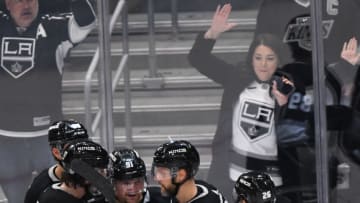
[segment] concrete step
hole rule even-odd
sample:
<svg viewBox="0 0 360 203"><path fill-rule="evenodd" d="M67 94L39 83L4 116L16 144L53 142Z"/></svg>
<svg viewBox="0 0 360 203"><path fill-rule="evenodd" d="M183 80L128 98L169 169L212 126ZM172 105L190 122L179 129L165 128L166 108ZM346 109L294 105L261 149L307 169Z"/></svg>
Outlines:
<svg viewBox="0 0 360 203"><path fill-rule="evenodd" d="M155 67L160 74L164 76L174 77L189 76L203 76L199 73L190 65L187 58L190 47L182 53L172 54L163 54L157 53L156 58L155 56L156 63ZM88 56L89 57L74 57L69 59L64 68L64 81L74 78L71 75L73 71L78 80L84 78L89 67L92 57ZM215 47L213 54L220 58L229 63L234 64L241 63L240 67L245 67L245 61L247 53L248 45L244 46L238 46L232 50L228 50L228 52L221 52L226 48L222 47ZM150 75L149 74L150 65L149 60L149 55L129 55L127 65L131 72L131 77L136 77L141 74L143 76L139 78ZM112 71L117 69L121 59L121 56L112 56L110 64ZM143 72L139 72L139 74L135 71L140 71L144 70ZM84 75L78 75L82 73Z"/></svg>
<svg viewBox="0 0 360 203"><path fill-rule="evenodd" d="M187 53L191 47L198 33L199 32L193 32L191 33L182 33L179 37L174 39L170 34L158 34L154 36L156 49L157 53L167 55L177 53ZM243 50L241 49L236 50L236 48L249 45L251 40L252 40L253 34L252 32L237 32L229 32L223 33L217 42L215 48L215 52L230 52L228 51L237 52ZM148 54L148 43L149 35L130 35L129 38L130 54L137 55L144 55ZM86 41L75 46L70 52L70 56L75 57L79 57L90 56L94 55L96 49L98 45L97 39L92 41ZM122 54L122 36L116 36L111 37L111 50L112 54L116 56Z"/></svg>
<svg viewBox="0 0 360 203"><path fill-rule="evenodd" d="M182 88L187 89L196 88L200 89L207 88L219 88L220 86L193 68L173 68L169 69L158 69L159 75L157 79L162 80L163 83L160 88L163 90L170 89L177 89ZM85 79L86 72L72 71L68 71L68 69L64 70L62 86L64 93L72 92L76 92L81 93L84 91ZM130 70L131 77L130 79L131 89L138 91L142 90L146 91L146 87L145 85L147 78L148 80L149 71L145 69L146 70ZM98 77L97 73L95 73L91 82L94 91L98 91ZM118 84L117 91L122 91L124 87L124 82L122 77ZM115 74L115 70L112 73L113 77Z"/></svg>
<svg viewBox="0 0 360 203"><path fill-rule="evenodd" d="M132 128L133 140L133 148L151 149L165 142L169 141L169 139L176 140L188 140L196 146L205 148L210 146L215 132L216 125L202 124L190 124L186 125L170 126L165 125L153 126L136 126ZM114 136L115 146L120 147L126 145L125 131L126 130L122 127L119 126L114 129ZM92 139L96 141L100 141L98 130Z"/></svg>
<svg viewBox="0 0 360 203"><path fill-rule="evenodd" d="M183 104L184 106L192 104L196 104L205 103L218 103L222 93L222 89L204 89L200 90L196 89L192 89L184 90L180 89L178 90L171 90L149 91L133 91L131 95L131 101L133 106L168 106L172 106L178 104ZM69 93L64 95L63 96L63 105L65 108L73 106L82 106L83 96L77 93ZM124 96L122 92L116 92L113 97L113 102L115 106L122 106L125 104L123 102ZM92 95L93 100L99 96L96 93ZM205 97L206 102L202 101Z"/></svg>
<svg viewBox="0 0 360 203"><path fill-rule="evenodd" d="M131 103L132 113L132 122L134 126L143 125L149 126L154 125L185 125L194 123L197 124L213 124L217 122L217 119L222 91L221 89L209 89L195 90L175 90L150 91L146 92L142 91L132 93ZM84 120L84 115L85 111L84 104L84 100L82 95L77 93L72 94L68 93L63 96L63 111L66 117L73 118L79 120ZM116 94L114 99L113 118L117 126L124 126L124 98L120 93ZM98 111L97 94L93 94L93 109L92 107L93 116Z"/></svg>
<svg viewBox="0 0 360 203"><path fill-rule="evenodd" d="M177 17L178 19L177 23L178 33L185 32L195 32L207 29L211 24L212 17L216 7L215 6L213 11L179 12ZM250 9L248 10L233 10L229 19L229 22L235 23L240 26L235 27L234 30L243 31L255 30L256 23L257 9ZM128 29L130 34L141 34L148 33L148 13L129 13L128 16ZM154 24L156 33L170 33L174 32L173 27L171 20L171 12L154 12ZM121 16L115 24L113 34L122 34L122 29ZM90 35L96 36L99 30L95 29Z"/></svg>

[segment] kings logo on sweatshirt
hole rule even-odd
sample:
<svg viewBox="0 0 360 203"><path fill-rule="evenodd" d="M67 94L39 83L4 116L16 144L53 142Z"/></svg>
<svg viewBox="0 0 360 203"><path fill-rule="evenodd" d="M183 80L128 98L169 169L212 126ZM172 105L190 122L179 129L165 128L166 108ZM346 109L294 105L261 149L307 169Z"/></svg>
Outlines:
<svg viewBox="0 0 360 203"><path fill-rule="evenodd" d="M253 140L259 137L268 135L271 129L272 123L273 121L274 109L259 103L256 103L248 101L244 103L241 114L240 127L240 128L243 132L247 134L250 139Z"/></svg>
<svg viewBox="0 0 360 203"><path fill-rule="evenodd" d="M1 67L9 74L16 79L20 77L30 70L34 67L35 47L35 39L30 38L8 37L3 37L1 44Z"/></svg>

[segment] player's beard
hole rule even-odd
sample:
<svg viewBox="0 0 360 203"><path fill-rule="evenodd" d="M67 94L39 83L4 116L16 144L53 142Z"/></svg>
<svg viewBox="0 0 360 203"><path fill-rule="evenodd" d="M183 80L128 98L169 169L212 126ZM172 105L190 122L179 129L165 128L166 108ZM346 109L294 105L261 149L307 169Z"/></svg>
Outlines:
<svg viewBox="0 0 360 203"><path fill-rule="evenodd" d="M170 186L166 187L166 186L161 184L161 193L163 196L167 196L168 198L168 196L173 197L177 195L177 193L176 186L172 184Z"/></svg>

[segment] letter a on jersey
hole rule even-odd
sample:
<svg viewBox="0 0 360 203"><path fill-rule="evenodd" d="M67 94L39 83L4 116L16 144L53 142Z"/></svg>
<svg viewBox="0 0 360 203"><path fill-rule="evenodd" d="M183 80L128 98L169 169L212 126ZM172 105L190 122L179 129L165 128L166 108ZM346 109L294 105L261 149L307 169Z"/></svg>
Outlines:
<svg viewBox="0 0 360 203"><path fill-rule="evenodd" d="M19 78L34 67L35 47L35 39L29 38L21 38L5 37L2 39L1 56L1 67L14 78Z"/></svg>

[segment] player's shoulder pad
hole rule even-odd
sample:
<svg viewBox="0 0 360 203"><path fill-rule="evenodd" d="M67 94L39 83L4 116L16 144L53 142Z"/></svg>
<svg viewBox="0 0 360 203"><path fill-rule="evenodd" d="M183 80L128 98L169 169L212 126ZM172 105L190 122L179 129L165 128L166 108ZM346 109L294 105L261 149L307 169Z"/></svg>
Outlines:
<svg viewBox="0 0 360 203"><path fill-rule="evenodd" d="M199 196L205 196L209 194L209 195L211 194L216 195L212 197L216 197L216 201L219 200L221 201L219 202L227 203L227 201L221 192L213 185L205 181L201 180L195 180L196 185L202 189L203 190Z"/></svg>
<svg viewBox="0 0 360 203"><path fill-rule="evenodd" d="M45 178L46 179L49 179L48 174L48 169L46 169L42 170L39 174L36 175L38 176L35 176L32 183L31 184L31 185L35 184L39 184L39 182L43 182Z"/></svg>
<svg viewBox="0 0 360 203"><path fill-rule="evenodd" d="M217 190L217 188L213 185L205 181L201 180L197 180L199 179L195 180L196 185L197 184L202 185L212 190Z"/></svg>

